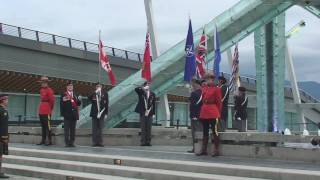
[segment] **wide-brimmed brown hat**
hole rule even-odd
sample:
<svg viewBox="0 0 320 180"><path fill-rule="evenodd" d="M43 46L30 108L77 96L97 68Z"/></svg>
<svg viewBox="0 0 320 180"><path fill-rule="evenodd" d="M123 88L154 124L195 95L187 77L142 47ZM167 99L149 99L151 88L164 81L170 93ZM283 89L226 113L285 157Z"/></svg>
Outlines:
<svg viewBox="0 0 320 180"><path fill-rule="evenodd" d="M52 80L48 80L50 79L46 76L42 76L38 82L48 82Z"/></svg>

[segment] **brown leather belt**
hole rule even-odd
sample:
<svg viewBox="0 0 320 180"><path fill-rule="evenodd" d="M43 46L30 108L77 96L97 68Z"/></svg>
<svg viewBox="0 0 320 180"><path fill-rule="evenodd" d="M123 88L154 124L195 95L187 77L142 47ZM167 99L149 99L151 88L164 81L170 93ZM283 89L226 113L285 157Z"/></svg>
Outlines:
<svg viewBox="0 0 320 180"><path fill-rule="evenodd" d="M215 102L211 100L203 100L203 103L206 104L215 104Z"/></svg>

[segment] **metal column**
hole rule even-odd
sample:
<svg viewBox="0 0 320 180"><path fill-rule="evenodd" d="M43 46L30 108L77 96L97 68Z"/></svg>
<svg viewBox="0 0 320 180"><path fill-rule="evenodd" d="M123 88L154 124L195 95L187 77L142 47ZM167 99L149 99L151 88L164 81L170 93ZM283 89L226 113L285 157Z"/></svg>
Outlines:
<svg viewBox="0 0 320 180"><path fill-rule="evenodd" d="M275 132L284 130L285 126L285 118L284 95L285 62L285 46L286 42L285 31L285 15L284 13L273 19L274 20L255 32L255 42L257 87L257 126L259 131L266 132Z"/></svg>

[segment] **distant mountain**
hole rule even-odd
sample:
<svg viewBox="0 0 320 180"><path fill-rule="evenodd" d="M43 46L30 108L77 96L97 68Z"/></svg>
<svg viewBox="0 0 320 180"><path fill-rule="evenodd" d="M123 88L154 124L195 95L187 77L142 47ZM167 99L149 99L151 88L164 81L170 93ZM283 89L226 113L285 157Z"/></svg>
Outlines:
<svg viewBox="0 0 320 180"><path fill-rule="evenodd" d="M312 81L300 81L302 82L298 82L299 89L303 90L304 91L312 96L317 99L320 100L320 83ZM245 74L241 74L241 76L256 79L256 76L252 75ZM289 81L285 81L285 86L287 87L291 87L291 85Z"/></svg>
<svg viewBox="0 0 320 180"><path fill-rule="evenodd" d="M319 100L320 100L320 90L319 92L320 87L320 83L312 81L301 81L303 82L298 82L299 89L301 89L315 98ZM286 81L284 86L291 87L291 85L289 81Z"/></svg>
<svg viewBox="0 0 320 180"><path fill-rule="evenodd" d="M298 82L298 84L299 88L310 94L312 96L319 100L320 100L320 83L312 81L306 81L302 82Z"/></svg>

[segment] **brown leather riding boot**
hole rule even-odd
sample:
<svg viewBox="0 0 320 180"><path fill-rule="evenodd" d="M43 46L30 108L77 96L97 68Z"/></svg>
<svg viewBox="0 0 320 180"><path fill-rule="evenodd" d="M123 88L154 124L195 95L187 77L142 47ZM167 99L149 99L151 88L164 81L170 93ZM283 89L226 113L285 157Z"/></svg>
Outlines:
<svg viewBox="0 0 320 180"><path fill-rule="evenodd" d="M208 137L203 137L201 151L195 155L200 156L207 155L207 149L208 141Z"/></svg>
<svg viewBox="0 0 320 180"><path fill-rule="evenodd" d="M219 150L220 140L220 136L216 134L214 134L213 136L212 145L213 143L214 147L212 147L213 151L212 153L212 157L215 157L220 155Z"/></svg>

